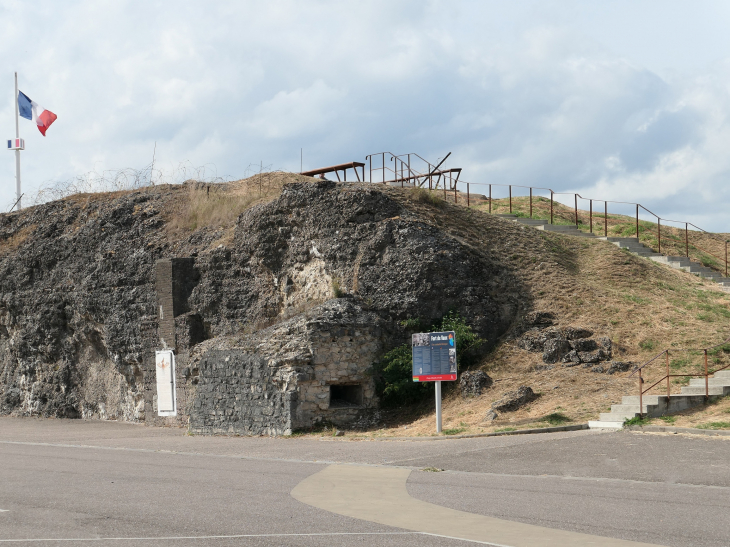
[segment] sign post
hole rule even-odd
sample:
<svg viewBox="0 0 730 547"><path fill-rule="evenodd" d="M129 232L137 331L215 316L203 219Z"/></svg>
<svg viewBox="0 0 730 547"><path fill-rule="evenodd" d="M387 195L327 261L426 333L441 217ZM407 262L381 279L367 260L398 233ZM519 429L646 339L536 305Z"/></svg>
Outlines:
<svg viewBox="0 0 730 547"><path fill-rule="evenodd" d="M441 434L442 428L442 422L441 399L441 380L435 382L435 393L436 415L436 432Z"/></svg>
<svg viewBox="0 0 730 547"><path fill-rule="evenodd" d="M441 393L441 381L455 381L457 376L456 341L454 330L445 332L417 333L412 335L412 373L414 382L435 381L436 415L436 430L438 434L442 431Z"/></svg>

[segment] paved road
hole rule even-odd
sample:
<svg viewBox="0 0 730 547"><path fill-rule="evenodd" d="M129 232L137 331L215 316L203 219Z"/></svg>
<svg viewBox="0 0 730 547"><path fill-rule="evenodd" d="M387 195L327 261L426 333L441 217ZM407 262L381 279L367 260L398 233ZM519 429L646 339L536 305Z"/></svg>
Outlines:
<svg viewBox="0 0 730 547"><path fill-rule="evenodd" d="M580 533L609 538L672 546L730 546L730 439L619 433L580 432L438 441L349 441L335 440L203 437L186 436L183 430L146 427L122 423L0 418L0 511L0 545L163 545L178 546L340 545L459 546L473 544L462 540L418 534L406 529L336 514L295 500L290 494L298 485L335 463L360 464L412 469L405 485L411 497L450 509L521 523ZM447 469L443 472L421 471L428 467Z"/></svg>

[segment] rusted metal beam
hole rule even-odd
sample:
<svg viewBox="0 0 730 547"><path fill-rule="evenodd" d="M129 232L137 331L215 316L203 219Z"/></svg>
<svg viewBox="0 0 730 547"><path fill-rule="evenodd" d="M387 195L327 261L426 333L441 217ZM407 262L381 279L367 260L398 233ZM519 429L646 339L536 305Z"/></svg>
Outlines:
<svg viewBox="0 0 730 547"><path fill-rule="evenodd" d="M406 181L419 179L426 178L430 176L437 176L446 175L450 173L457 173L456 181L458 181L458 178L463 168L449 168L451 169L440 170L428 173L429 174L411 175L405 176L401 178L386 180L385 183L400 182L401 180Z"/></svg>
<svg viewBox="0 0 730 547"><path fill-rule="evenodd" d="M358 167L364 168L365 163L357 162L351 162L347 163L341 164L338 165L320 168L300 173L301 175L308 176L312 176L340 171L343 171L347 169L355 169Z"/></svg>

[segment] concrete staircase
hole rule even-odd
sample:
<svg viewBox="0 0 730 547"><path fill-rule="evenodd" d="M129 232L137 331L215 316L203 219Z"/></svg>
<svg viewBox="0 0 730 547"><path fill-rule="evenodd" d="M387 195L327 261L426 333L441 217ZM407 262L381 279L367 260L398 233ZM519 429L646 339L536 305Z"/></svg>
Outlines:
<svg viewBox="0 0 730 547"><path fill-rule="evenodd" d="M730 278L724 277L721 273L704 266L700 263L692 261L688 257L674 256L668 256L654 252L634 238L601 237L600 239L608 241L621 248L623 248L636 255L645 257L658 263L696 275L700 277L713 280L719 284L725 290L730 290Z"/></svg>
<svg viewBox="0 0 730 547"><path fill-rule="evenodd" d="M522 217L512 214L496 214L496 216L511 220L521 224L532 226L539 230L553 232L581 237L596 238L595 234L592 234L580 231L575 225L559 225L549 224L547 220L541 220Z"/></svg>
<svg viewBox="0 0 730 547"><path fill-rule="evenodd" d="M583 232L573 225L550 225L547 220L541 220L525 218L512 214L498 214L497 216L523 224L532 226L540 230L582 237L597 238L609 242L638 256L644 257L659 263L705 278L714 280L725 290L730 292L730 278L725 277L720 273L697 262L691 261L688 257L668 256L655 252L635 238L609 237L599 237L594 234Z"/></svg>
<svg viewBox="0 0 730 547"><path fill-rule="evenodd" d="M679 394L673 394L669 397L660 395L643 395L643 414L650 417L663 416L705 404L705 378L692 378L688 386L682 387ZM623 396L621 404L612 405L610 412L600 414L599 420L589 422L589 428L608 429L618 429L622 427L624 420L634 418L640 414L638 396ZM710 397L730 395L730 370L723 370L708 379L709 393Z"/></svg>

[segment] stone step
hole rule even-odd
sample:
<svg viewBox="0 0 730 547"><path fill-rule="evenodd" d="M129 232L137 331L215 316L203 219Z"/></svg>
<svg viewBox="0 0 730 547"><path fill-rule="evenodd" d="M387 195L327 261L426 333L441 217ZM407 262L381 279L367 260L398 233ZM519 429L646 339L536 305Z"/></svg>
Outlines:
<svg viewBox="0 0 730 547"><path fill-rule="evenodd" d="M633 418L639 414L638 409L634 412L626 412L612 413L614 412L606 413L600 413L599 417L599 421L604 422L623 422L624 420Z"/></svg>
<svg viewBox="0 0 730 547"><path fill-rule="evenodd" d="M716 372L714 375L714 378L726 378L730 383L730 369L727 369Z"/></svg>
<svg viewBox="0 0 730 547"><path fill-rule="evenodd" d="M602 421L589 421L588 425L590 429L623 429L623 421Z"/></svg>
<svg viewBox="0 0 730 547"><path fill-rule="evenodd" d="M711 272L712 270L703 266L695 265L696 264L691 264L687 266L681 266L680 269L686 272L693 273L698 273Z"/></svg>
<svg viewBox="0 0 730 547"><path fill-rule="evenodd" d="M645 405L659 405L660 400L665 401L667 396L649 395L644 395L642 402ZM622 404L629 405L627 404L632 404L636 405L637 409L639 404L639 396L622 396Z"/></svg>
<svg viewBox="0 0 730 547"><path fill-rule="evenodd" d="M600 236L599 238L602 240L612 242L612 243L619 242L627 242L631 241L635 242L638 240L634 237L628 237Z"/></svg>
<svg viewBox="0 0 730 547"><path fill-rule="evenodd" d="M516 222L523 224L535 226L548 224L547 220L534 219L526 218L515 218Z"/></svg>
<svg viewBox="0 0 730 547"><path fill-rule="evenodd" d="M705 389L704 385L700 386L686 386L682 387L681 392L682 395L705 395ZM723 396L730 393L730 388L726 387L718 386L710 386L708 391L708 395L713 396Z"/></svg>
<svg viewBox="0 0 730 547"><path fill-rule="evenodd" d="M494 214L494 216L510 219L516 219L518 218L517 215L513 214Z"/></svg>
<svg viewBox="0 0 730 547"><path fill-rule="evenodd" d="M708 385L713 386L730 386L730 378L716 377L709 377L708 380ZM691 378L690 381L689 386L705 386L705 381L704 377L702 378Z"/></svg>
<svg viewBox="0 0 730 547"><path fill-rule="evenodd" d="M552 231L580 231L573 225L555 225L547 224L542 227L543 230Z"/></svg>
<svg viewBox="0 0 730 547"><path fill-rule="evenodd" d="M566 235L576 236L590 238L595 238L596 236L587 232L583 232L579 230L573 226L559 226L546 224L546 225L534 226L540 230L552 232L559 233Z"/></svg>
<svg viewBox="0 0 730 547"><path fill-rule="evenodd" d="M662 255L660 255L653 259L653 260L657 262L671 266L676 268L682 266L690 265L691 261L683 257L669 257Z"/></svg>
<svg viewBox="0 0 730 547"><path fill-rule="evenodd" d="M632 411L639 412L639 405L631 403L629 404L622 403L618 404L611 405L611 412L627 412ZM644 400L643 407L645 412L656 407L663 406L663 402L655 404L649 403L647 404Z"/></svg>

